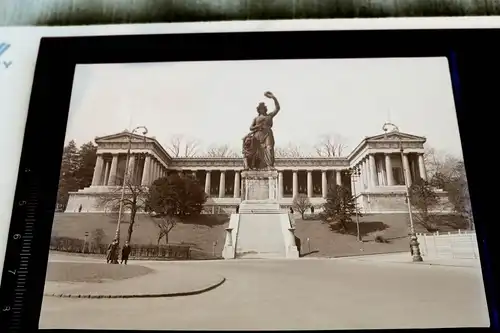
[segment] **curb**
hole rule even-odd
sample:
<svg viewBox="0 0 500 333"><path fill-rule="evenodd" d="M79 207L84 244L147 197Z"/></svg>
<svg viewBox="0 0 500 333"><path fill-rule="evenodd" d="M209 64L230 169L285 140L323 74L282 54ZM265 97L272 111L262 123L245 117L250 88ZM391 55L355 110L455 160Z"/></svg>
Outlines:
<svg viewBox="0 0 500 333"><path fill-rule="evenodd" d="M435 266L450 267L468 268L473 268L482 267L479 265L480 266L462 265L454 264L456 265L450 264L442 264L434 263L422 262L421 265Z"/></svg>
<svg viewBox="0 0 500 333"><path fill-rule="evenodd" d="M365 260L361 259L357 259L354 261L371 262L379 263L400 264L407 264L417 266L415 265L424 266L435 266L446 267L467 268L476 268L477 266L452 264L447 264L431 263L423 261L424 262L415 262L407 261L409 262L389 261L376 261L367 259Z"/></svg>
<svg viewBox="0 0 500 333"><path fill-rule="evenodd" d="M93 299L115 299L122 298L120 299L131 298L158 298L175 297L196 295L204 293L212 290L222 285L227 280L223 276L220 281L210 286L204 288L191 291L183 292L160 293L154 294L135 294L113 295L74 294L66 294L54 293L46 294L45 292L43 296L50 297L68 298Z"/></svg>

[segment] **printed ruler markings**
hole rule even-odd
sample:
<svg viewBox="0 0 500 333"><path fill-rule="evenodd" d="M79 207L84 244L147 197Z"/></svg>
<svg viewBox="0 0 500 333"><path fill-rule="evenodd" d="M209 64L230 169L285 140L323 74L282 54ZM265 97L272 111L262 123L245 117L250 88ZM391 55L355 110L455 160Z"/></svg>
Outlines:
<svg viewBox="0 0 500 333"><path fill-rule="evenodd" d="M21 324L21 315L24 303L24 297L27 291L26 284L29 262L31 254L31 248L33 236L33 231L35 220L35 211L37 206L36 191L32 191L29 200L26 205L24 230L21 237L21 247L19 255L19 264L16 273L16 282L15 284L13 304L10 323L10 327L13 329L18 328Z"/></svg>

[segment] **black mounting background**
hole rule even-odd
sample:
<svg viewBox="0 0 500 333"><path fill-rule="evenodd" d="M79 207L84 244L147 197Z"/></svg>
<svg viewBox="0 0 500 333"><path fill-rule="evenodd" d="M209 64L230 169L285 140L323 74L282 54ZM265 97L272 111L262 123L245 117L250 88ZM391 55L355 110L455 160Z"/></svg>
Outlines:
<svg viewBox="0 0 500 333"><path fill-rule="evenodd" d="M498 290L493 281L500 281L498 274L499 258L493 226L496 221L493 209L496 203L494 180L498 171L494 168L496 124L493 120L493 112L499 109L500 91L498 87L500 53L494 42L499 40L500 30L488 29L462 30L448 30L333 31L224 33L42 38L39 51L29 109L10 231L0 293L1 309L12 303L15 277L6 270L19 268L19 241L12 238L15 233L22 233L26 219L26 209L16 203L28 199L30 188L36 191L36 220L27 280L20 326L11 329L29 331L38 327L58 183L75 66L77 64L184 61L356 58L385 57L452 57L453 71L458 74L460 84L454 81L456 109L476 226L492 324L498 327ZM7 331L11 313L7 311L0 311L1 321L0 331ZM413 286L408 280L408 288Z"/></svg>

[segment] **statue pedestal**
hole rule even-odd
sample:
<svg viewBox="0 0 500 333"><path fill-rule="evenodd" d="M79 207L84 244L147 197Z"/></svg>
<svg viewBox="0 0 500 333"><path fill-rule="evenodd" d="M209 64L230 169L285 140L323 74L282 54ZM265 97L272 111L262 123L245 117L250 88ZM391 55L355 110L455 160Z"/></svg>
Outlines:
<svg viewBox="0 0 500 333"><path fill-rule="evenodd" d="M233 248L227 246L227 252L234 251L224 257L228 259L239 258L298 258L298 253L295 244L295 239L290 236L291 221L288 214L281 211L278 199L278 172L274 170L251 170L241 172L242 182L242 200L239 210L239 214L233 214L231 218L236 233Z"/></svg>
<svg viewBox="0 0 500 333"><path fill-rule="evenodd" d="M242 181L243 185L242 192L242 200L272 200L277 201L278 187L278 172L275 170L265 171L267 170L252 170L241 172Z"/></svg>
<svg viewBox="0 0 500 333"><path fill-rule="evenodd" d="M263 170L244 171L241 173L242 181L242 201L240 205L239 212L241 214L275 214L280 213L280 207L277 196L278 190L278 172L274 170L269 171Z"/></svg>

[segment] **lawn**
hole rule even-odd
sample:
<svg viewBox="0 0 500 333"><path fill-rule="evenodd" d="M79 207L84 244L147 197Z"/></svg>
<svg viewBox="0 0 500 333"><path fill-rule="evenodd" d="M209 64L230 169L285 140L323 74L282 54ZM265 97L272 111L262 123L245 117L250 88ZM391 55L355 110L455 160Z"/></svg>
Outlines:
<svg viewBox="0 0 500 333"><path fill-rule="evenodd" d="M317 219L296 219L296 235L301 239L302 251L306 256L329 257L389 253L409 251L409 242L408 233L409 229L408 214L373 214L360 217L360 233L364 242L360 242L356 241L357 229L354 222L348 230L347 234L342 234L335 230L331 230L328 225ZM389 242L386 243L378 243L374 241L376 235L380 235ZM416 224L415 228L418 233L426 231ZM441 230L446 231L453 230L442 226ZM309 237L309 245L307 240Z"/></svg>
<svg viewBox="0 0 500 333"><path fill-rule="evenodd" d="M135 265L110 265L103 263L81 263L59 262L49 262L47 269L46 281L59 282L103 282L109 280L122 280L142 276L153 272L153 270L146 267Z"/></svg>
<svg viewBox="0 0 500 333"><path fill-rule="evenodd" d="M296 219L296 234L302 241L302 253L313 252L306 256L329 257L409 251L408 226L408 214L374 214L360 217L360 229L364 242L360 243L356 239L356 225L352 224L348 234L342 234L329 228L329 226L316 219ZM225 238L225 230L230 218L226 215L201 215L195 219L177 225L170 233L169 242L173 244L182 243L192 245L192 249L200 254L194 256L202 258L212 256L215 242L215 256L221 256ZM84 239L85 232L90 232L101 227L105 233L104 242L109 243L115 235L117 216L113 215L93 213L56 213L53 226L53 235ZM132 244L148 245L157 243L158 228L148 215L138 215L132 238ZM389 243L376 243L374 239L376 234L382 235ZM126 235L129 223L125 222L121 227L122 240ZM417 225L416 232L424 232L422 228ZM123 219L127 222L128 216Z"/></svg>
<svg viewBox="0 0 500 333"><path fill-rule="evenodd" d="M229 217L225 215L201 215L195 219L177 224L170 233L169 238L169 243L176 244L182 243L192 245L194 250L209 253L213 253L213 245L216 241L215 252L217 256L221 255L225 237L225 229L229 221ZM52 231L53 236L78 238L84 240L86 231L90 234L93 230L100 228L104 230L105 236L104 242L109 243L114 238L116 229L117 221L117 215L93 213L56 213L54 219ZM140 214L137 218L132 236L131 243L144 245L157 244L157 240L158 228L149 216ZM120 232L122 240L127 235L127 231L129 226L128 221L121 224ZM126 215L124 220L129 221Z"/></svg>

